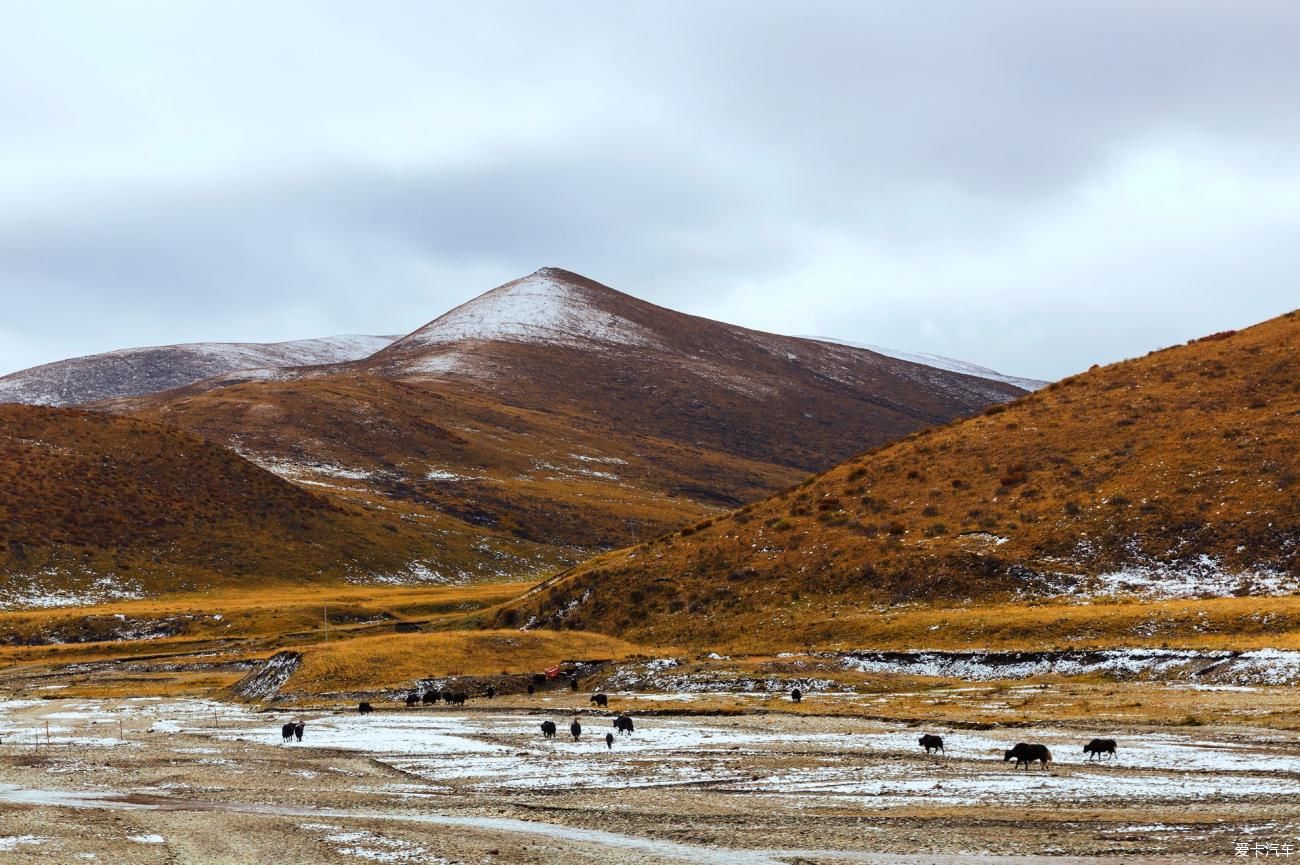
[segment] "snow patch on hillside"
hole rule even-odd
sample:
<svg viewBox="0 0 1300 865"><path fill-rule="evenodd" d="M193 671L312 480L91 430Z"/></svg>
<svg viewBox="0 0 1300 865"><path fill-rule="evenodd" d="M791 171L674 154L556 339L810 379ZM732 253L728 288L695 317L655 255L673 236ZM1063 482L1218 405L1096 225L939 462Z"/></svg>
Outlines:
<svg viewBox="0 0 1300 865"><path fill-rule="evenodd" d="M1082 578L1080 587L1074 593L1102 596L1133 594L1147 598L1180 598L1289 595L1300 592L1300 577L1283 572L1262 568L1250 570L1234 570L1227 568L1216 558L1202 554L1196 560L1174 563L1154 562L1134 565L1118 570Z"/></svg>
<svg viewBox="0 0 1300 865"><path fill-rule="evenodd" d="M1033 652L924 651L912 652L866 652L845 654L840 662L845 669L874 674L904 674L980 681L1026 678L1047 675L1073 676L1102 675L1123 679L1145 679L1200 682L1237 685L1283 685L1300 681L1300 652L1269 649L1249 651L1121 648L1089 651Z"/></svg>
<svg viewBox="0 0 1300 865"><path fill-rule="evenodd" d="M236 448L236 452L242 457L264 469L282 478L293 482L312 483L311 477L326 477L344 480L368 480L374 477L373 472L322 462L309 463L274 457L247 450Z"/></svg>
<svg viewBox="0 0 1300 865"><path fill-rule="evenodd" d="M65 573L55 568L47 568L36 573L11 575L6 578L6 585L0 589L0 609L26 609L88 606L112 601L140 599L146 595L137 583L112 573L94 575L88 578Z"/></svg>
<svg viewBox="0 0 1300 865"><path fill-rule="evenodd" d="M491 365L469 357L460 351L448 350L439 353L422 355L416 360L407 363L404 368L408 373L433 375L437 376L450 374L472 376L479 374Z"/></svg>
<svg viewBox="0 0 1300 865"><path fill-rule="evenodd" d="M437 467L430 467L426 473L425 478L429 480L443 482L460 482L482 480L488 479L486 475L466 475L455 472L445 468Z"/></svg>
<svg viewBox="0 0 1300 865"><path fill-rule="evenodd" d="M600 463L622 465L626 465L628 461L622 458L607 456L597 456L572 453L568 456L583 462Z"/></svg>
<svg viewBox="0 0 1300 865"><path fill-rule="evenodd" d="M232 687L235 692L245 697L265 699L276 695L302 663L302 653L290 651L282 651L275 654L260 667L251 672Z"/></svg>
<svg viewBox="0 0 1300 865"><path fill-rule="evenodd" d="M554 344L586 348L595 344L638 346L650 346L658 344L652 332L629 320L597 308L582 288L544 269L527 277L505 284L458 307L395 343L397 350L414 350L463 341L498 341Z"/></svg>

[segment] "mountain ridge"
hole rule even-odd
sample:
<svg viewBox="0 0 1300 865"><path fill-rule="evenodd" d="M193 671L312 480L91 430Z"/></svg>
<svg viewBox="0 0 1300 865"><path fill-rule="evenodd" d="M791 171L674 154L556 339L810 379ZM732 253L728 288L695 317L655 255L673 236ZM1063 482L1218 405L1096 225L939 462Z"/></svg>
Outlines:
<svg viewBox="0 0 1300 865"><path fill-rule="evenodd" d="M58 406L82 405L109 399L143 396L238 372L270 378L278 369L338 363L367 357L392 342L393 337L348 334L320 338L268 343L233 343L205 342L129 348L55 361L0 376L0 402Z"/></svg>
<svg viewBox="0 0 1300 865"><path fill-rule="evenodd" d="M270 380L232 375L155 395L100 403L96 407L188 429L227 446L293 481L355 504L401 509L410 520L430 527L431 538L460 574L532 576L764 495L872 445L1022 394L1012 385L899 361L864 350L757 332L656 306L567 271L544 269L481 294L368 357L342 364L293 369Z"/></svg>

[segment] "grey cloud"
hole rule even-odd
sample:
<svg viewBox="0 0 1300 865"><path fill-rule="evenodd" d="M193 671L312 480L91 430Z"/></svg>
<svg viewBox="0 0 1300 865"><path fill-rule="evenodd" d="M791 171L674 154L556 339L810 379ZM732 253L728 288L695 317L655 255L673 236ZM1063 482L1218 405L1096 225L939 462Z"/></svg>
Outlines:
<svg viewBox="0 0 1300 865"><path fill-rule="evenodd" d="M0 44L0 189L0 371L120 345L200 339L283 339L343 331L398 332L496 283L547 264L569 267L658 302L755 326L933 351L1047 378L1294 307L1299 252L1286 239L1300 229L1300 55L1291 48L1300 8L1285 2L820 3L478 4L468 9L408 3L120 4L69 9L35 3L11 8Z"/></svg>

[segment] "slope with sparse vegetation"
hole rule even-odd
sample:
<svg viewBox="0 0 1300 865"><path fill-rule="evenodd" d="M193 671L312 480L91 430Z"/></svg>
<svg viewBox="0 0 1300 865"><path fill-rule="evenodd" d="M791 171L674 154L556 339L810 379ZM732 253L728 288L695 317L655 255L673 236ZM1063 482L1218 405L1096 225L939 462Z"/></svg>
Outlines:
<svg viewBox="0 0 1300 865"><path fill-rule="evenodd" d="M341 505L285 481L226 450L189 433L136 420L76 410L0 405L0 601L14 606L44 606L178 591L276 582L329 581L402 572L425 552L419 535L389 517Z"/></svg>
<svg viewBox="0 0 1300 865"><path fill-rule="evenodd" d="M540 586L496 615L495 624L558 626L598 630L645 642L723 643L760 631L795 644L817 630L851 640L851 629L832 624L901 603L964 604L1037 597L1250 595L1294 592L1300 573L1300 314L1294 312L1240 332L1223 333L1075 376L971 419L913 434L899 443L878 448L768 499L625 550L596 558Z"/></svg>

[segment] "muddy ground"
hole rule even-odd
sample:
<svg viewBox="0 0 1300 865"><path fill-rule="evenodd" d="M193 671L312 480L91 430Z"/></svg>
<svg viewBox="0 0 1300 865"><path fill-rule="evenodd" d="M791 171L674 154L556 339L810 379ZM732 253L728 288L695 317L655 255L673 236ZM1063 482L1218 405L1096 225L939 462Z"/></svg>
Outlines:
<svg viewBox="0 0 1300 865"><path fill-rule="evenodd" d="M1241 726L1086 728L1072 724L974 730L942 726L947 756L927 757L916 744L922 728L863 718L763 712L734 715L654 714L665 702L657 695L615 694L610 708L630 712L638 729L605 746L613 714L585 709L579 695L549 695L532 701L402 709L385 707L366 718L340 707L259 712L254 707L194 699L23 699L0 704L0 859L6 862L216 863L639 863L996 862L1007 856L1020 863L1237 861L1241 843L1253 859L1300 854L1300 733ZM1057 757L1049 770L1017 770L1002 761L1001 749L1017 741L1044 742ZM1080 744L1100 732L1120 740L1118 760L1086 763ZM302 743L282 744L280 725L296 717L306 724ZM545 718L557 722L559 736L547 742L538 727ZM568 731L576 712L584 731L576 742Z"/></svg>

